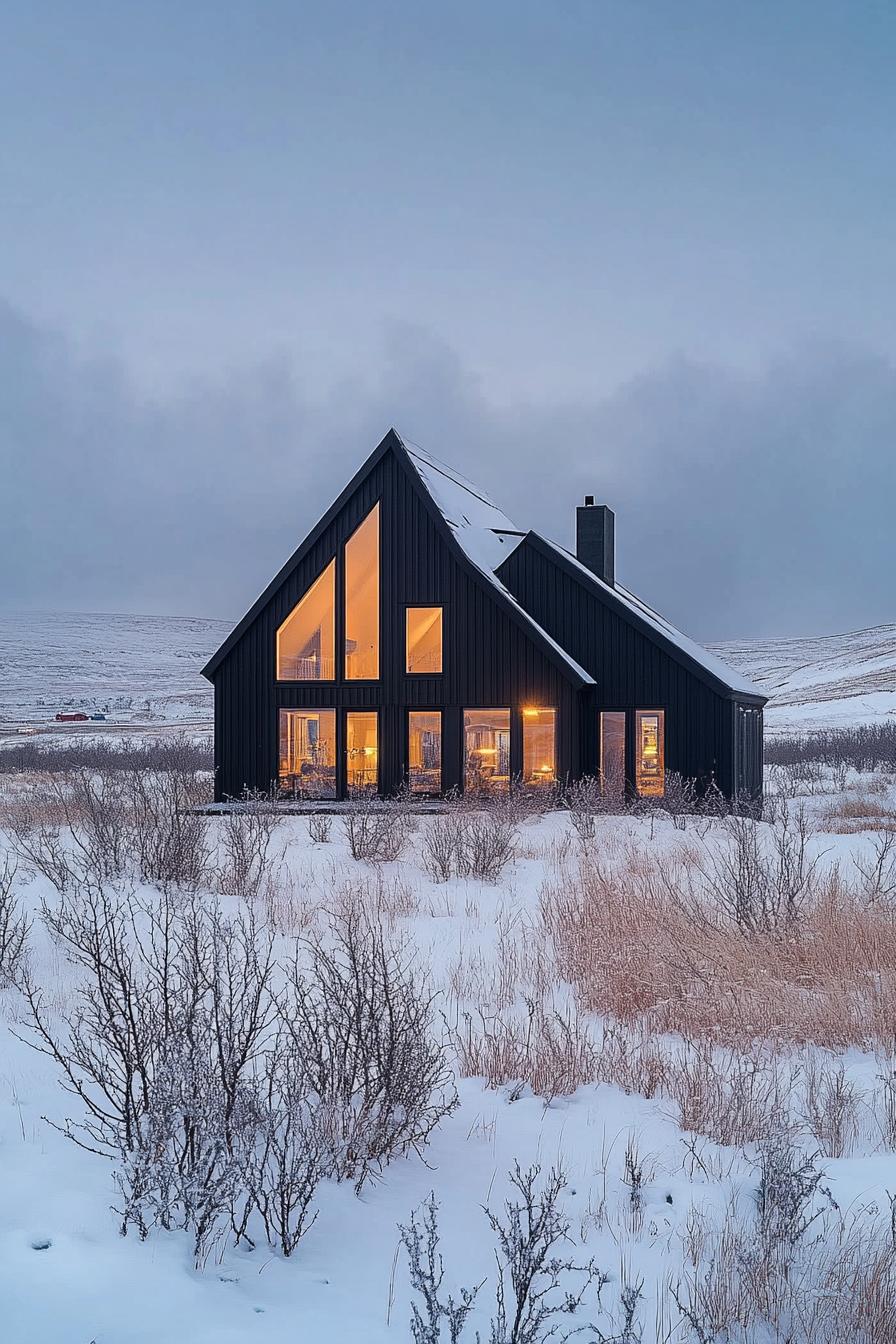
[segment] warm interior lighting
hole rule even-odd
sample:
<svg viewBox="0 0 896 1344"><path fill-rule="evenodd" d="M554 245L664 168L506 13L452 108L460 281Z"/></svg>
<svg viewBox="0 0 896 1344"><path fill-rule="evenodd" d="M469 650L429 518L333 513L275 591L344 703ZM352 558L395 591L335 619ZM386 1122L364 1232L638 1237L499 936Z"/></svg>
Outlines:
<svg viewBox="0 0 896 1344"><path fill-rule="evenodd" d="M378 717L376 712L349 712L346 717L346 778L349 791L376 791L378 784Z"/></svg>
<svg viewBox="0 0 896 1344"><path fill-rule="evenodd" d="M523 780L525 784L542 787L552 782L556 775L556 745L555 740L556 714L555 709L523 708Z"/></svg>
<svg viewBox="0 0 896 1344"><path fill-rule="evenodd" d="M406 672L415 674L442 673L442 607L408 607L406 611Z"/></svg>
<svg viewBox="0 0 896 1344"><path fill-rule="evenodd" d="M326 568L306 592L277 631L276 644L277 678L290 681L329 680L334 679L335 635L335 560L329 563Z"/></svg>
<svg viewBox="0 0 896 1344"><path fill-rule="evenodd" d="M336 798L335 762L336 758L336 710L279 710L279 787L282 794L292 797Z"/></svg>
<svg viewBox="0 0 896 1344"><path fill-rule="evenodd" d="M625 793L625 756L626 716L624 712L612 711L600 713L600 775L602 792L606 797L619 798Z"/></svg>
<svg viewBox="0 0 896 1344"><path fill-rule="evenodd" d="M411 793L437 794L441 792L441 769L442 717L439 711L408 711L408 786Z"/></svg>
<svg viewBox="0 0 896 1344"><path fill-rule="evenodd" d="M464 710L464 787L466 792L490 792L508 790L510 782L510 709Z"/></svg>
<svg viewBox="0 0 896 1344"><path fill-rule="evenodd" d="M645 711L639 710L636 714L636 786L639 796L661 797L664 793L664 710Z"/></svg>
<svg viewBox="0 0 896 1344"><path fill-rule="evenodd" d="M380 534L379 519L379 504L376 504L347 542L344 549L345 567L345 675L347 679L377 679L379 675Z"/></svg>

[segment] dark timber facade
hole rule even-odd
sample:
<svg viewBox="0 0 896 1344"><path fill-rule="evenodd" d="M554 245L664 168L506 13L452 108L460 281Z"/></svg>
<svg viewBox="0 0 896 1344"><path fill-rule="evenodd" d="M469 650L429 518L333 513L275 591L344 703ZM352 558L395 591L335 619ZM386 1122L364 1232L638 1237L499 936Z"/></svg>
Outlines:
<svg viewBox="0 0 896 1344"><path fill-rule="evenodd" d="M286 797L343 797L360 787L389 795L408 784L416 794L508 787L513 779L534 787L587 775L631 792L662 796L665 771L675 771L705 786L712 779L725 794L761 795L763 697L735 674L682 636L615 582L611 512L589 503L579 510L578 558L532 532L521 532L475 487L391 431L203 670L215 688L216 797L224 799L275 786Z"/></svg>

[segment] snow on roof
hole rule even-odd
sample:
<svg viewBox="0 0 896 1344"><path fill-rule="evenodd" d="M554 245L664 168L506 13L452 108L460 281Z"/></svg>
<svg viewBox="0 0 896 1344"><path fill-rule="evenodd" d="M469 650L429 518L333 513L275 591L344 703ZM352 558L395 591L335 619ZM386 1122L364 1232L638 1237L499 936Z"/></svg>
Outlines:
<svg viewBox="0 0 896 1344"><path fill-rule="evenodd" d="M519 544L526 534L517 528L483 490L415 444L401 439L406 451L423 483L466 556L540 637L585 684L595 685L594 678L563 649L535 620L498 578L495 571Z"/></svg>
<svg viewBox="0 0 896 1344"><path fill-rule="evenodd" d="M534 620L496 576L495 571L516 548L526 533L519 529L482 489L418 446L403 439L404 446L424 484L468 558L502 593L540 634L589 685L595 680ZM607 585L571 552L547 538L539 537L542 541L673 644L684 654L733 692L757 696L763 694L755 685L719 658L678 630L644 602L619 584Z"/></svg>
<svg viewBox="0 0 896 1344"><path fill-rule="evenodd" d="M759 697L765 695L758 687L704 647L680 631L642 600L619 584L608 585L586 566L570 551L547 538L540 537L541 541L554 550L596 584L673 643L686 655L732 691Z"/></svg>

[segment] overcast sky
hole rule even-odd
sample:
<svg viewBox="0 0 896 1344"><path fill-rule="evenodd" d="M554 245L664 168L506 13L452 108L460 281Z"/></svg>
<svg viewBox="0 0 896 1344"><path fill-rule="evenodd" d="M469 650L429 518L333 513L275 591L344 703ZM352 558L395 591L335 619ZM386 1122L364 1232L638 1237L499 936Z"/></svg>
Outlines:
<svg viewBox="0 0 896 1344"><path fill-rule="evenodd" d="M574 506L586 490L616 507L620 578L699 638L837 631L896 619L896 5L859 0L740 4L580 0L372 3L36 1L6 0L0 67L0 607L134 611L238 617L391 424L482 482L520 524L571 541Z"/></svg>

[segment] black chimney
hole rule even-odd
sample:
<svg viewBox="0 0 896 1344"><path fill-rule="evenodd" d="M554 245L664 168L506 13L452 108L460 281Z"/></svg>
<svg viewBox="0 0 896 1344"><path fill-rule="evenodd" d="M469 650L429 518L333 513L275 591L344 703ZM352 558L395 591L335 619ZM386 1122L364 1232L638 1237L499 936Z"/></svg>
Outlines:
<svg viewBox="0 0 896 1344"><path fill-rule="evenodd" d="M585 504L576 509L576 558L607 584L613 586L615 582L615 515L608 506L594 504L594 496L585 496Z"/></svg>

